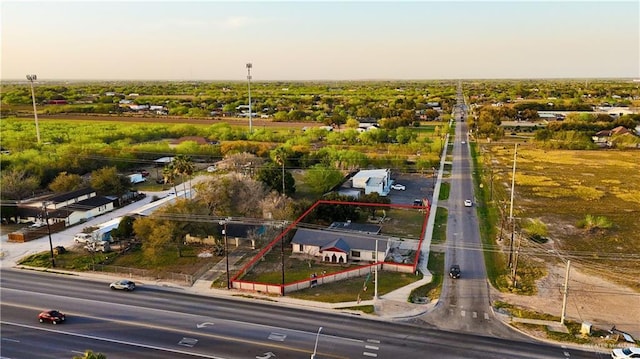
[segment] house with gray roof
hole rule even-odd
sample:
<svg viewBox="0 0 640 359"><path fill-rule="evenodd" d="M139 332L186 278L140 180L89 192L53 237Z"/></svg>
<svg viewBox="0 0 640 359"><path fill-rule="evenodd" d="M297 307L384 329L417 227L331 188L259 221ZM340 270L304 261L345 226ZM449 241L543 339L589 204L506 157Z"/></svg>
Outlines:
<svg viewBox="0 0 640 359"><path fill-rule="evenodd" d="M375 262L378 260L384 261L390 245L388 238L377 235L368 235L360 233L348 231L328 230L322 230L302 228L298 228L291 241L292 249L293 254L310 256L315 257L324 262L335 263L347 263L355 261L360 261Z"/></svg>

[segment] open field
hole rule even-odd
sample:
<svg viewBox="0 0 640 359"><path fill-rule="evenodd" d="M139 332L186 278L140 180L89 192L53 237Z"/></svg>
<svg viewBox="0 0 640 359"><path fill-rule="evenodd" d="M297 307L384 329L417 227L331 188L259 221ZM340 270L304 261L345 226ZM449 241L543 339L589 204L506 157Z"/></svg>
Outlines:
<svg viewBox="0 0 640 359"><path fill-rule="evenodd" d="M638 151L573 151L563 150L547 151L536 149L525 144L518 147L516 171L514 209L517 231L526 227L531 219L538 219L547 226L549 242L545 243L528 242L522 254L546 259L558 258L571 259L573 264L581 267L584 271L596 273L640 290L640 284L637 279L640 275L640 220L640 164ZM493 200L508 207L510 192L514 147L499 145L482 145L485 163L484 177L492 188ZM590 228L581 226L587 215L606 218L611 224L610 228Z"/></svg>

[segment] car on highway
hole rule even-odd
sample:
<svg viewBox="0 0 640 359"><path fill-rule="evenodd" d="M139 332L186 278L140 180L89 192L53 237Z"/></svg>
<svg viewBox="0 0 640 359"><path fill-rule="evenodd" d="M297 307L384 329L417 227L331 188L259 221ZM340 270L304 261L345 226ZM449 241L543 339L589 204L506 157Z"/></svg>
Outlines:
<svg viewBox="0 0 640 359"><path fill-rule="evenodd" d="M49 322L55 325L56 324L64 322L66 319L66 315L62 313L57 310L45 310L41 312L40 312L38 316L38 319L40 323Z"/></svg>
<svg viewBox="0 0 640 359"><path fill-rule="evenodd" d="M136 286L134 282L126 279L122 279L114 282L110 284L110 288L113 290L119 290L132 291L134 290Z"/></svg>
<svg viewBox="0 0 640 359"><path fill-rule="evenodd" d="M466 144L466 141L462 140L464 141L461 141L461 144Z"/></svg>
<svg viewBox="0 0 640 359"><path fill-rule="evenodd" d="M402 191L406 190L406 186L405 185L394 183L391 187L391 189L398 190L402 190Z"/></svg>
<svg viewBox="0 0 640 359"><path fill-rule="evenodd" d="M640 347L628 347L626 348L619 348L613 349L612 354L611 352L611 357L615 359L620 359L625 358L623 359L632 358L640 358Z"/></svg>
<svg viewBox="0 0 640 359"><path fill-rule="evenodd" d="M461 272L459 265L452 265L450 268L449 272L449 276L454 279L456 279L460 278Z"/></svg>
<svg viewBox="0 0 640 359"><path fill-rule="evenodd" d="M473 204L471 200L470 199L466 199L464 202L464 206L467 207L472 207Z"/></svg>

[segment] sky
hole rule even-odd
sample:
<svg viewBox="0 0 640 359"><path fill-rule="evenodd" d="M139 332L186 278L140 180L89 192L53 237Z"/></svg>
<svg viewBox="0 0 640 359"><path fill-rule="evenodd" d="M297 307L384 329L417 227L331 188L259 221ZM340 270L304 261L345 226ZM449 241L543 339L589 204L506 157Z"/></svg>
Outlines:
<svg viewBox="0 0 640 359"><path fill-rule="evenodd" d="M39 80L157 80L247 81L246 63L252 63L252 81L487 79L552 78L640 78L640 1L441 1L282 1L191 1L22 1L0 0L1 26L1 81L25 79L25 74L36 74Z"/></svg>

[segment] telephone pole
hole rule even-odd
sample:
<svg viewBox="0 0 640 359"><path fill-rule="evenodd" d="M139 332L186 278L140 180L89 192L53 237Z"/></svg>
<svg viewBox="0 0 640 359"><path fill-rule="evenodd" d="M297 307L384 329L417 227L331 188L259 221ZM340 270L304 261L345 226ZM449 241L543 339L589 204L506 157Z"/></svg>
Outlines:
<svg viewBox="0 0 640 359"><path fill-rule="evenodd" d="M564 287L563 300L561 317L561 321L560 323L564 325L564 323L566 315L566 308L568 292L568 285L570 269L570 260L567 261Z"/></svg>
<svg viewBox="0 0 640 359"><path fill-rule="evenodd" d="M515 228L515 224L513 214L514 189L515 185L516 163L517 156L517 143L515 144L512 177L511 191L510 200L510 213L509 218L512 224L512 231L510 245L509 259L508 264L511 268L513 264L513 247Z"/></svg>

